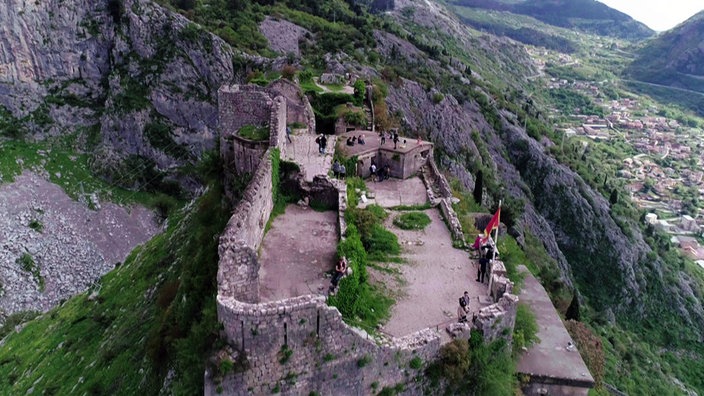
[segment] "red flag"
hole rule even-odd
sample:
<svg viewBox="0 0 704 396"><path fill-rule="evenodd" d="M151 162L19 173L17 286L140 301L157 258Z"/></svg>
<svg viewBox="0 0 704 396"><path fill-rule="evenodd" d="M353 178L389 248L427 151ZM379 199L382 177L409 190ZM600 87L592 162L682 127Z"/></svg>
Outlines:
<svg viewBox="0 0 704 396"><path fill-rule="evenodd" d="M491 232L499 227L500 221L500 215L501 207L499 207L497 211L493 216L487 225L484 231L485 237L489 237Z"/></svg>

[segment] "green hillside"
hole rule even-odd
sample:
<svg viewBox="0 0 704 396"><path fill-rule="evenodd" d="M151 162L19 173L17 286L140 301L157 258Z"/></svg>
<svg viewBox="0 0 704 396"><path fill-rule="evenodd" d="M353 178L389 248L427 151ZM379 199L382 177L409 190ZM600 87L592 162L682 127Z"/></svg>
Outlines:
<svg viewBox="0 0 704 396"><path fill-rule="evenodd" d="M168 220L168 228L149 242L135 249L122 265L106 275L89 290L28 323L16 334L12 328L12 317L2 334L9 333L0 349L0 395L27 394L34 390L44 394L74 394L115 395L158 394L169 372L173 370L175 381L170 387L175 394L202 394L206 355L217 338L219 328L215 307L217 260L217 237L224 227L229 213L223 204L221 188L214 182L203 196L188 205Z"/></svg>

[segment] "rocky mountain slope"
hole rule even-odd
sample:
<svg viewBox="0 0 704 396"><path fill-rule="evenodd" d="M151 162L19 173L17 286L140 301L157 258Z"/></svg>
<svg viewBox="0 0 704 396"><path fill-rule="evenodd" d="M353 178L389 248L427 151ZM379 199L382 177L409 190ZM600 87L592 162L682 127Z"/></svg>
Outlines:
<svg viewBox="0 0 704 396"><path fill-rule="evenodd" d="M40 137L76 133L92 153L94 170L126 186L140 186L155 189L173 190L167 179L187 180L187 176L175 169L197 158L203 151L214 146L217 117L215 93L222 83L233 79L232 50L219 39L203 31L183 17L148 1L138 0L104 0L89 2L80 0L33 2L11 0L0 11L0 110L0 123L21 125L13 134Z"/></svg>
<svg viewBox="0 0 704 396"><path fill-rule="evenodd" d="M639 40L647 38L655 34L652 30L643 24L634 20L626 14L611 8L602 3L592 0L527 0L515 1L493 0L455 0L451 2L457 5L512 13L530 16L545 23L561 27L575 29L587 33L633 40Z"/></svg>
<svg viewBox="0 0 704 396"><path fill-rule="evenodd" d="M674 28L649 41L645 45L638 53L638 58L633 61L626 73L632 78L641 81L704 93L704 50L702 46L704 42L704 11L703 11Z"/></svg>

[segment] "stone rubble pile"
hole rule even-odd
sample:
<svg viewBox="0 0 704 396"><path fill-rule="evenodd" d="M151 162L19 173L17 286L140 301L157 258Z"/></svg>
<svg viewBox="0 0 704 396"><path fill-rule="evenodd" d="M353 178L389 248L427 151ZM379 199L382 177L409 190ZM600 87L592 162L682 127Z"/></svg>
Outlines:
<svg viewBox="0 0 704 396"><path fill-rule="evenodd" d="M150 212L141 208L132 208L133 213L129 215L125 209L113 204L104 204L101 211L92 211L86 205L72 200L58 187L33 174L24 173L14 183L0 186L0 325L9 314L24 311L47 311L64 300L84 291L123 259L137 244L145 242L158 231ZM35 271L25 269L21 263L24 255L24 262L29 262L27 256L31 257ZM146 219L135 217L147 215Z"/></svg>

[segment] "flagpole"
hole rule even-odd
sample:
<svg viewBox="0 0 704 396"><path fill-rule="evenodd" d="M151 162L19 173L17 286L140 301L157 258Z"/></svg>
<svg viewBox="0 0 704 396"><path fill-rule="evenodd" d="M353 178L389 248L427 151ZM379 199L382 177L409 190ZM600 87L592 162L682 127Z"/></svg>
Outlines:
<svg viewBox="0 0 704 396"><path fill-rule="evenodd" d="M498 233L500 226L500 214L498 220L498 223L496 229L496 231L494 241L495 246L494 247L492 257L492 261L495 260L496 255L498 247ZM497 211L501 210L502 203L502 199L501 201L500 199L499 204Z"/></svg>

